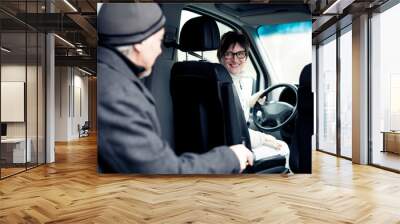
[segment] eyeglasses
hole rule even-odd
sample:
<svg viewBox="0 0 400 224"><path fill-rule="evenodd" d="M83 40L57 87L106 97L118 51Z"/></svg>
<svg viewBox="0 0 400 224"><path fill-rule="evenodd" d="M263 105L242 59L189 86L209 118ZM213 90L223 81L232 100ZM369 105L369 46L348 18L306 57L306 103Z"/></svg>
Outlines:
<svg viewBox="0 0 400 224"><path fill-rule="evenodd" d="M228 59L233 58L235 56L239 59L243 59L247 57L247 55L246 51L241 51L235 52L227 51L226 53L225 51L224 57Z"/></svg>

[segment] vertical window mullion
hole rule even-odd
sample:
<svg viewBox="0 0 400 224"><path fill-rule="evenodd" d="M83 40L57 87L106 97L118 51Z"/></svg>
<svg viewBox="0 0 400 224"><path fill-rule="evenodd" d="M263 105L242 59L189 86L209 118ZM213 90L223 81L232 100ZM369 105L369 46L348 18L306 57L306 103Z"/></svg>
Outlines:
<svg viewBox="0 0 400 224"><path fill-rule="evenodd" d="M316 127L315 125L316 131L316 148L318 151L319 147L319 44L317 44L316 47L316 69L315 67L316 75L316 95L315 100L316 98Z"/></svg>
<svg viewBox="0 0 400 224"><path fill-rule="evenodd" d="M338 29L336 33L336 152L337 156L341 156L341 117L340 113L341 93L340 85L341 79L341 75L340 54L340 41L341 31Z"/></svg>
<svg viewBox="0 0 400 224"><path fill-rule="evenodd" d="M25 170L27 170L27 158L28 154L27 152L28 146L27 135L28 129L27 108L27 95L28 97L27 91L28 87L27 83L28 79L27 72L28 74L28 26L25 22L25 86L24 91L25 91L24 95L25 95L24 106L24 110L25 130ZM27 21L27 0L25 2L25 21Z"/></svg>

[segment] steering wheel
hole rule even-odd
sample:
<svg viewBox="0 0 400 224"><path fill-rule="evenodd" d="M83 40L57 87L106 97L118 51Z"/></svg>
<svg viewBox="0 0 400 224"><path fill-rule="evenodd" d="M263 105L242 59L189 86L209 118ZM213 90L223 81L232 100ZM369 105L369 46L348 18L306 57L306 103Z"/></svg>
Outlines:
<svg viewBox="0 0 400 224"><path fill-rule="evenodd" d="M260 130L266 132L272 132L280 129L294 119L297 112L298 98L297 87L293 85L289 84L278 84L272 86L268 88L261 94L255 105L253 109L253 118L255 126ZM280 101L266 101L262 106L258 101L260 99L265 96L266 96L274 90L281 87L286 87L295 93L296 98L296 102L294 106L288 103Z"/></svg>

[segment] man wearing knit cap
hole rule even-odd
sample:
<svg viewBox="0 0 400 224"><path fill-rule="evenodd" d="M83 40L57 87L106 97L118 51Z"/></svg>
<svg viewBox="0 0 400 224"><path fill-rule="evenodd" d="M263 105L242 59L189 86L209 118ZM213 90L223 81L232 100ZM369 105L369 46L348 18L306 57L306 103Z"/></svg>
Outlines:
<svg viewBox="0 0 400 224"><path fill-rule="evenodd" d="M161 137L161 129L156 113L155 102L150 92L139 79L149 75L157 57L161 54L161 45L164 33L165 17L157 4L151 3L116 3L110 4L104 3L100 9L97 20L99 44L97 53L98 91L98 172L107 173L117 172L124 173L147 173L166 174L183 173L192 174L217 173L221 174L241 172L248 164L252 165L253 159L251 152L242 145L216 147L207 153L201 154L185 153L178 157L165 141Z"/></svg>

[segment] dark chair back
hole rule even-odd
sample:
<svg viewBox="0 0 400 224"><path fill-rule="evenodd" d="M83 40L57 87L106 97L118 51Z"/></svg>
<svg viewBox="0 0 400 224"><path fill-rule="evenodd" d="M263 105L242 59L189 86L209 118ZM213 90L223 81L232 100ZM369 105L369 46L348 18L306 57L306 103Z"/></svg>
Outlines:
<svg viewBox="0 0 400 224"><path fill-rule="evenodd" d="M245 143L248 148L251 148L249 135L243 112L230 76L226 69L221 64L213 63L202 61L190 61L178 62L173 65L171 72L171 78L170 87L173 104L175 135L175 148L177 155L186 152L204 153L214 147L222 145L229 145ZM198 51L214 50L218 48L220 35L217 25L213 19L203 16L189 20L182 28L180 39L179 49L187 52Z"/></svg>
<svg viewBox="0 0 400 224"><path fill-rule="evenodd" d="M84 125L80 128L83 130L89 130L90 128L89 121L85 121Z"/></svg>
<svg viewBox="0 0 400 224"><path fill-rule="evenodd" d="M174 65L171 72L171 92L174 106L175 134L175 145L178 154L189 152L203 153L216 146L225 145L240 144L244 141L249 148L251 148L249 135L240 103L235 96L235 92L232 81L226 70L222 65L213 63L189 61L187 62L180 62Z"/></svg>
<svg viewBox="0 0 400 224"><path fill-rule="evenodd" d="M300 76L298 92L298 114L295 120L295 133L293 136L292 143L290 149L290 167L294 173L311 173L312 165L312 148L311 144L313 131L313 95L311 87L312 74L311 73L311 64L307 64L303 69Z"/></svg>
<svg viewBox="0 0 400 224"><path fill-rule="evenodd" d="M248 129L242 108L235 88L231 78L225 67L220 64L202 61L190 61L178 62L173 65L171 72L171 84L170 89L173 103L175 136L175 150L178 155L187 152L204 153L216 146L225 145L232 145L244 143L247 148L251 149L251 144ZM188 52L195 51L216 50L219 46L219 31L216 22L209 18L203 16L189 20L182 28L180 39L179 49ZM276 158L257 162L258 164L243 171L252 173L256 172L279 173L284 171L285 158L282 156L277 156Z"/></svg>

